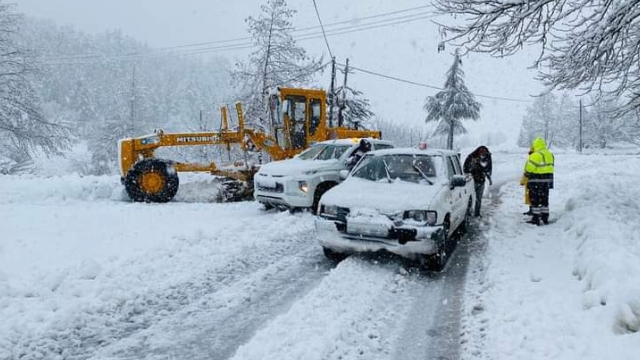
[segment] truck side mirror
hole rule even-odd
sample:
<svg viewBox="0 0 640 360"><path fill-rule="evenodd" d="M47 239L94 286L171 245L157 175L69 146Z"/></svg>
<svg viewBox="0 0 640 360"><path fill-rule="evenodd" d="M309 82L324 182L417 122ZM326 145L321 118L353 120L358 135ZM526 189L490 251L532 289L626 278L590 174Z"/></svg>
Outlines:
<svg viewBox="0 0 640 360"><path fill-rule="evenodd" d="M451 178L450 185L450 186L452 189L456 187L464 187L466 184L466 179L464 176L460 175L455 175Z"/></svg>
<svg viewBox="0 0 640 360"><path fill-rule="evenodd" d="M339 176L341 180L345 180L348 176L349 174L349 170L342 170L339 172Z"/></svg>

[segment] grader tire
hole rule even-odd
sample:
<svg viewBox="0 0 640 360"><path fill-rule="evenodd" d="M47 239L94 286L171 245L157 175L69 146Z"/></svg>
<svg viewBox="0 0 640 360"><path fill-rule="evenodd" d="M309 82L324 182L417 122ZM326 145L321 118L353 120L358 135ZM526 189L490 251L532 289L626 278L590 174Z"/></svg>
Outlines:
<svg viewBox="0 0 640 360"><path fill-rule="evenodd" d="M128 172L125 181L125 188L130 198L135 202L160 203L170 202L176 194L179 186L179 180L177 174L169 162L157 159L145 159L135 164L133 168Z"/></svg>

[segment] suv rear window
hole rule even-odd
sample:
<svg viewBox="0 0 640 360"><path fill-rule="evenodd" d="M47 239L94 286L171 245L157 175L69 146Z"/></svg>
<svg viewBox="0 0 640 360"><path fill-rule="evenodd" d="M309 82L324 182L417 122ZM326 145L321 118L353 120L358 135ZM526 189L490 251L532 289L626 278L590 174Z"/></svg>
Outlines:
<svg viewBox="0 0 640 360"><path fill-rule="evenodd" d="M374 143L375 150L378 150L389 149L393 148L393 146L389 144L376 143L375 145Z"/></svg>

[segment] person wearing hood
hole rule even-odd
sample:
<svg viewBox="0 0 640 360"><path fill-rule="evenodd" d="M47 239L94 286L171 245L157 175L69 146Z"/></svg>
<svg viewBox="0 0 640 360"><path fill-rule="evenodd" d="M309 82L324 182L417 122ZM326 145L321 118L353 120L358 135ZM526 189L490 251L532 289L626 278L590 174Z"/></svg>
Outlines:
<svg viewBox="0 0 640 360"><path fill-rule="evenodd" d="M492 163L491 154L486 146L480 146L470 154L465 160L463 167L463 171L470 174L474 180L475 186L476 199L474 213L476 217L481 216L480 214L482 198L484 192L485 180L488 179L490 186L492 183L491 177L492 171Z"/></svg>
<svg viewBox="0 0 640 360"><path fill-rule="evenodd" d="M537 137L532 141L531 148L533 150L528 157L525 167L525 172L526 182L529 192L532 210L532 218L530 223L540 226L540 220L545 224L549 224L549 190L553 188L554 172L554 165L555 159L553 153L547 149L544 139Z"/></svg>
<svg viewBox="0 0 640 360"><path fill-rule="evenodd" d="M371 143L366 139L360 139L358 147L354 150L352 154L347 161L348 166L350 169L354 167L366 153L370 152L372 148Z"/></svg>

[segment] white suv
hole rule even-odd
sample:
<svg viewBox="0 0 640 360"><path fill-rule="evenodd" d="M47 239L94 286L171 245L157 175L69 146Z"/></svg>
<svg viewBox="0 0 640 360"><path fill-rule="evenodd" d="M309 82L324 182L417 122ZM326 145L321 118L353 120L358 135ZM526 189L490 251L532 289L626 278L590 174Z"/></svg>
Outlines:
<svg viewBox="0 0 640 360"><path fill-rule="evenodd" d="M361 139L345 139L331 140L318 143L291 159L269 163L262 166L254 178L254 198L267 208L278 207L283 207L291 210L299 208L310 208L315 212L321 196L328 190L342 181L340 177L340 170L349 170L349 160L358 147ZM373 150L394 148L392 142L368 138Z"/></svg>

